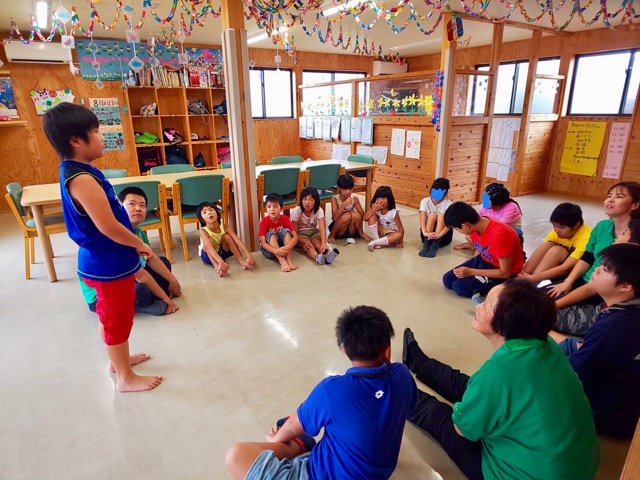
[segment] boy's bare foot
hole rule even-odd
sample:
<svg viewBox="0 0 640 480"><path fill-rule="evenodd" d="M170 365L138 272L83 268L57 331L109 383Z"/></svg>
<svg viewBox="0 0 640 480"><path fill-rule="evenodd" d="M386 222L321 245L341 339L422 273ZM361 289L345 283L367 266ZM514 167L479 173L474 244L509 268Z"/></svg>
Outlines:
<svg viewBox="0 0 640 480"><path fill-rule="evenodd" d="M288 264L290 268L291 271L296 270L299 268L298 266L294 264L289 261Z"/></svg>
<svg viewBox="0 0 640 480"><path fill-rule="evenodd" d="M474 248L472 244L469 242L464 242L464 243L457 245L452 248L455 250L472 249Z"/></svg>
<svg viewBox="0 0 640 480"><path fill-rule="evenodd" d="M250 266L248 262L245 260L244 260L239 261L239 262L243 270L247 270Z"/></svg>
<svg viewBox="0 0 640 480"><path fill-rule="evenodd" d="M130 365L135 365L141 363L150 359L150 355L145 353L137 353L135 354L131 354L130 357ZM111 373L115 373L115 370L113 366L110 361L108 368L108 372Z"/></svg>
<svg viewBox="0 0 640 480"><path fill-rule="evenodd" d="M335 244L335 238L331 236L327 239L327 243Z"/></svg>
<svg viewBox="0 0 640 480"><path fill-rule="evenodd" d="M122 392L129 392L144 391L153 389L162 383L162 376L141 376L134 374L130 378L125 381L123 378L119 377L116 384L117 391Z"/></svg>
<svg viewBox="0 0 640 480"><path fill-rule="evenodd" d="M277 257L281 267L281 271L286 273L291 271L291 269L289 265L286 260L282 257Z"/></svg>

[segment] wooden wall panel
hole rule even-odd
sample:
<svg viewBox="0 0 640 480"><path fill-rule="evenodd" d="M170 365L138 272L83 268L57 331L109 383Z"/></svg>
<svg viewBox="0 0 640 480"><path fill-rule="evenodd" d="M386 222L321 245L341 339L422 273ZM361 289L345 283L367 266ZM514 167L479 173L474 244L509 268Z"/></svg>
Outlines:
<svg viewBox="0 0 640 480"><path fill-rule="evenodd" d="M551 153L556 123L557 122L551 121L545 122L531 122L528 133L520 185L520 194L525 195L542 192L546 191L546 180L550 163Z"/></svg>
<svg viewBox="0 0 640 480"><path fill-rule="evenodd" d="M627 149L625 162L623 166L622 179L626 181L636 181L640 182L640 102L636 102L634 119L631 126L630 137Z"/></svg>
<svg viewBox="0 0 640 480"><path fill-rule="evenodd" d="M449 197L455 201L463 201L474 204L478 196L480 173L479 169L485 140L486 124L478 125L456 125L450 127L449 154L445 166L445 177L450 180L451 186Z"/></svg>
<svg viewBox="0 0 640 480"><path fill-rule="evenodd" d="M276 156L298 154L301 150L300 140L298 136L298 119L280 119L278 120L253 120L254 147L255 158L261 164L268 164L270 159Z"/></svg>

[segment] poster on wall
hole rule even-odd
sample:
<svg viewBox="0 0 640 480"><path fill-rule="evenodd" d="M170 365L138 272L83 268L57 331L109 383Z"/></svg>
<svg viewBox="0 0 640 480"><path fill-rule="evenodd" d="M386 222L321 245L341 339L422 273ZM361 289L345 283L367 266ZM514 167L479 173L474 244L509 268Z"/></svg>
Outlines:
<svg viewBox="0 0 640 480"><path fill-rule="evenodd" d="M341 126L340 128L341 132L341 136L340 140L343 142L350 142L351 140L350 133L351 135L351 119L348 117L343 117L341 120Z"/></svg>
<svg viewBox="0 0 640 480"><path fill-rule="evenodd" d="M331 139L331 117L325 117L323 118L322 131L322 139L325 141L330 141Z"/></svg>
<svg viewBox="0 0 640 480"><path fill-rule="evenodd" d="M75 97L72 93L70 89L65 89L63 90L35 90L30 92L30 97L34 104L37 115L44 115L45 112L58 104L64 102L68 102L72 103Z"/></svg>
<svg viewBox="0 0 640 480"><path fill-rule="evenodd" d="M406 135L406 157L413 159L420 159L420 154L421 131L417 131L407 130Z"/></svg>
<svg viewBox="0 0 640 480"><path fill-rule="evenodd" d="M495 178L499 181L507 181L509 173L513 172L512 158L513 162L517 151L519 134L521 122L520 118L494 118L493 121L489 146L488 159L485 174L487 178Z"/></svg>
<svg viewBox="0 0 640 480"><path fill-rule="evenodd" d="M362 117L361 136L361 143L369 145L373 144L373 117Z"/></svg>
<svg viewBox="0 0 640 480"><path fill-rule="evenodd" d="M309 139L313 139L314 137L314 128L315 122L313 117L306 117L306 138Z"/></svg>
<svg viewBox="0 0 640 480"><path fill-rule="evenodd" d="M331 139L336 141L339 137L341 119L338 117L331 117Z"/></svg>
<svg viewBox="0 0 640 480"><path fill-rule="evenodd" d="M17 110L14 93L10 77L0 77L0 116L17 117Z"/></svg>
<svg viewBox="0 0 640 480"><path fill-rule="evenodd" d="M403 156L405 151L405 129L401 129L394 128L392 129L391 148L391 155L398 155Z"/></svg>
<svg viewBox="0 0 640 480"><path fill-rule="evenodd" d="M620 178L624 154L629 132L629 123L612 123L607 151L607 155L603 174L603 178L617 179Z"/></svg>
<svg viewBox="0 0 640 480"><path fill-rule="evenodd" d="M568 125L563 152L560 165L560 172L587 176L595 176L597 170L598 162L603 143L607 122L582 122L570 121Z"/></svg>
<svg viewBox="0 0 640 480"><path fill-rule="evenodd" d="M305 139L306 137L306 121L307 121L306 117L299 117L299 138Z"/></svg>
<svg viewBox="0 0 640 480"><path fill-rule="evenodd" d="M362 119L357 117L355 117L351 119L351 141L356 142L360 142L361 140L362 123Z"/></svg>
<svg viewBox="0 0 640 480"><path fill-rule="evenodd" d="M99 122L99 130L102 135L104 145L103 150L125 150L124 136L120 112L120 106L117 98L90 98L89 103L91 110L97 115Z"/></svg>

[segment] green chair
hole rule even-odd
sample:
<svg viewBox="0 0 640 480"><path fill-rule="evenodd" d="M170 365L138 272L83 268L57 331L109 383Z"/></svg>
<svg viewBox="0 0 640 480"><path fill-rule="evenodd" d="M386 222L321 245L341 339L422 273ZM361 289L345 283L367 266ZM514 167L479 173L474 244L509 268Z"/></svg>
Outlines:
<svg viewBox="0 0 640 480"><path fill-rule="evenodd" d="M270 160L270 164L272 165L290 163L300 163L304 161L302 157L298 155L290 155L288 156L282 156L274 157Z"/></svg>
<svg viewBox="0 0 640 480"><path fill-rule="evenodd" d="M124 178L129 176L127 170L121 169L105 169L100 171L104 174L103 175L108 179L113 178Z"/></svg>
<svg viewBox="0 0 640 480"><path fill-rule="evenodd" d="M25 276L28 281L30 278L30 264L35 263L35 244L34 240L38 235L36 228L35 223L30 214L21 204L21 199L23 190L21 185L17 182L12 182L6 186L7 193L5 197L14 216L18 222L23 234L24 240ZM48 234L61 233L67 232L66 231L63 215L45 215L44 220L45 226Z"/></svg>
<svg viewBox="0 0 640 480"><path fill-rule="evenodd" d="M265 216L266 210L264 204L264 198L266 194L273 193L277 193L283 196L283 209L286 211L296 207L299 203L305 176L305 172L296 167L287 167L263 171L257 178L258 197L260 214L261 218Z"/></svg>
<svg viewBox="0 0 640 480"><path fill-rule="evenodd" d="M152 167L149 171L151 175L188 172L194 171L193 165L187 164L174 164L170 165L165 165L154 167Z"/></svg>
<svg viewBox="0 0 640 480"><path fill-rule="evenodd" d="M199 224L196 214L196 209L199 204L204 202L219 203L222 213L221 217L223 225L228 225L228 217L227 213L229 202L229 181L224 175L214 174L208 174L195 177L178 178L173 185L173 194L175 210L179 220L182 241L185 261L190 261L185 231L185 225L193 223Z"/></svg>
<svg viewBox="0 0 640 480"><path fill-rule="evenodd" d="M147 214L145 219L139 226L143 231L154 230L158 229L160 244L160 248L165 250L167 258L172 263L171 252L169 217L166 207L166 188L161 182L151 180L147 181L130 182L113 185L117 195L127 187L138 187L144 192L147 198Z"/></svg>
<svg viewBox="0 0 640 480"><path fill-rule="evenodd" d="M232 163L229 159L228 161L224 161L219 164L219 168L221 169L228 168L232 168ZM255 166L258 166L259 164L258 160L255 160Z"/></svg>
<svg viewBox="0 0 640 480"><path fill-rule="evenodd" d="M367 173L366 170L359 171L358 170L354 171L349 172L354 178L355 183L353 192L366 192L366 184L356 181L360 179L366 178ZM371 165L376 165L377 164L376 160L369 156L361 154L354 154L348 156L347 161L352 162L356 162L363 163ZM371 183L373 184L375 172L375 168L371 174Z"/></svg>
<svg viewBox="0 0 640 480"><path fill-rule="evenodd" d="M338 178L345 168L338 164L326 164L324 165L311 165L306 168L308 175L308 186L317 189L320 199L321 207L332 200L331 199L335 194L331 189L335 187Z"/></svg>

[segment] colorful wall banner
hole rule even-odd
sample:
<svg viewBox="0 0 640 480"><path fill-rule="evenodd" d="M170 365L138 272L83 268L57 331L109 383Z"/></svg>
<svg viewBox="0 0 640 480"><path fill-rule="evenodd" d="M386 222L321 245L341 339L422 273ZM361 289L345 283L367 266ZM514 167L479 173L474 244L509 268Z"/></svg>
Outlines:
<svg viewBox="0 0 640 480"><path fill-rule="evenodd" d="M15 98L10 77L0 77L0 116L10 116L12 117L17 116L17 109L16 105Z"/></svg>
<svg viewBox="0 0 640 480"><path fill-rule="evenodd" d="M607 122L582 122L570 121L568 127L560 167L561 173L567 173L588 176L595 176L597 170L598 162L603 143Z"/></svg>
<svg viewBox="0 0 640 480"><path fill-rule="evenodd" d="M34 104L37 115L44 115L45 112L56 105L63 102L69 102L73 103L75 97L72 93L70 89L65 89L63 90L35 90L30 92L30 96Z"/></svg>

